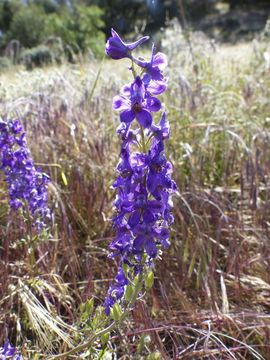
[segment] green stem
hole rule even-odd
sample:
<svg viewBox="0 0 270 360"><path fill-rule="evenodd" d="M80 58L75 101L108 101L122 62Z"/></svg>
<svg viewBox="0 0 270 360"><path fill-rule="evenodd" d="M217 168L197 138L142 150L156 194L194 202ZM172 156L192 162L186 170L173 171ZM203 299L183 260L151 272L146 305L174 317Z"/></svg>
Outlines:
<svg viewBox="0 0 270 360"><path fill-rule="evenodd" d="M146 142L146 145L148 145L150 141L154 136L154 134L151 134L148 138Z"/></svg>
<svg viewBox="0 0 270 360"><path fill-rule="evenodd" d="M25 202L25 206L27 219L27 223L28 233L30 237L30 240L27 244L28 248L29 260L31 272L34 269L36 262L34 251L34 242L32 224L32 219L31 214L29 208L29 206L27 202Z"/></svg>
<svg viewBox="0 0 270 360"><path fill-rule="evenodd" d="M142 126L140 125L141 136L142 140L142 148L144 153L148 152L147 151L147 149L145 139L144 130Z"/></svg>
<svg viewBox="0 0 270 360"><path fill-rule="evenodd" d="M67 359L67 356L71 355L78 352L90 347L93 343L98 338L101 336L111 332L113 330L122 322L123 322L128 315L131 308L132 308L136 301L142 285L143 275L141 274L140 273L138 281L135 287L133 295L126 308L124 312L121 316L118 322L113 321L109 326L95 334L90 337L90 339L74 348L69 351L62 354L50 357L48 360L65 359Z"/></svg>
<svg viewBox="0 0 270 360"><path fill-rule="evenodd" d="M135 79L137 75L134 67L134 63L132 60L132 64L131 67L132 73L134 77L134 79Z"/></svg>
<svg viewBox="0 0 270 360"><path fill-rule="evenodd" d="M89 95L88 94L87 102L90 102L91 101L95 90L101 73L102 69L104 64L105 54L104 55L101 62L100 66L98 70L98 72L95 79Z"/></svg>

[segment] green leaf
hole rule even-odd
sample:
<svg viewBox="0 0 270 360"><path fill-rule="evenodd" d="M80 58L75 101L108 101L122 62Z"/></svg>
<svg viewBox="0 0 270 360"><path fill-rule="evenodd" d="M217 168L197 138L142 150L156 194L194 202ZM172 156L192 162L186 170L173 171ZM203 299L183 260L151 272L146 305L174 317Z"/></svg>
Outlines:
<svg viewBox="0 0 270 360"><path fill-rule="evenodd" d="M109 332L104 334L101 336L101 342L103 346L106 346L109 339L110 333Z"/></svg>
<svg viewBox="0 0 270 360"><path fill-rule="evenodd" d="M194 257L192 257L188 271L188 277L190 278L193 272L195 265L195 255L192 256Z"/></svg>
<svg viewBox="0 0 270 360"><path fill-rule="evenodd" d="M134 293L134 289L133 286L129 285L126 287L125 296L126 301L128 301L128 303L131 299Z"/></svg>
<svg viewBox="0 0 270 360"><path fill-rule="evenodd" d="M153 285L154 279L154 275L153 271L149 271L146 276L145 279L145 285L147 290L151 289Z"/></svg>
<svg viewBox="0 0 270 360"><path fill-rule="evenodd" d="M147 356L147 360L161 360L162 358L161 354L159 352L155 352Z"/></svg>
<svg viewBox="0 0 270 360"><path fill-rule="evenodd" d="M122 264L122 268L126 277L128 277L129 271L130 271L130 267L126 264Z"/></svg>
<svg viewBox="0 0 270 360"><path fill-rule="evenodd" d="M134 280L133 283L134 281L134 286L136 287L139 281L139 275L137 275Z"/></svg>
<svg viewBox="0 0 270 360"><path fill-rule="evenodd" d="M85 307L85 311L89 317L90 316L91 316L93 312L94 308L94 298L92 298L88 300L85 305L86 305Z"/></svg>
<svg viewBox="0 0 270 360"><path fill-rule="evenodd" d="M114 321L118 322L120 319L122 315L122 311L118 303L115 303L115 304L112 309L111 314Z"/></svg>
<svg viewBox="0 0 270 360"><path fill-rule="evenodd" d="M68 186L68 182L65 174L63 170L62 169L61 174L62 180L65 186Z"/></svg>
<svg viewBox="0 0 270 360"><path fill-rule="evenodd" d="M186 263L188 259L189 255L189 242L190 241L186 240L184 245L183 258L183 263Z"/></svg>

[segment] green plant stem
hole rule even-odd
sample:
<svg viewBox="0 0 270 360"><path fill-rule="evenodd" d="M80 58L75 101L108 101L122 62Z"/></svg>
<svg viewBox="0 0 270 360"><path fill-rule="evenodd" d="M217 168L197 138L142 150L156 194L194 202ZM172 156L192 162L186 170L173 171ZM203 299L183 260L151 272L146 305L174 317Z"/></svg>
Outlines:
<svg viewBox="0 0 270 360"><path fill-rule="evenodd" d="M30 238L30 240L27 245L29 246L28 252L29 256L30 269L33 270L35 266L36 261L34 251L34 242L32 224L32 219L28 204L25 201L25 206L27 218L27 225L28 231Z"/></svg>
<svg viewBox="0 0 270 360"><path fill-rule="evenodd" d="M87 102L90 102L91 101L95 90L99 79L100 77L101 72L104 64L105 55L105 53L103 57L99 68L95 79L89 95L88 94Z"/></svg>
<svg viewBox="0 0 270 360"><path fill-rule="evenodd" d="M132 60L132 63L131 68L134 79L135 79L137 75L134 67L134 63Z"/></svg>
<svg viewBox="0 0 270 360"><path fill-rule="evenodd" d="M142 149L145 154L147 151L147 149L145 139L144 131L142 126L140 124L140 129L142 141Z"/></svg>
<svg viewBox="0 0 270 360"><path fill-rule="evenodd" d="M129 312L134 305L136 301L142 285L143 275L141 274L140 273L138 281L135 287L134 292L125 310L118 321L113 322L108 326L104 329L93 335L86 342L81 344L74 348L69 351L62 354L50 357L48 360L65 359L67 358L67 356L71 355L78 352L90 347L93 343L96 340L103 335L109 333L119 325L125 320L129 313Z"/></svg>

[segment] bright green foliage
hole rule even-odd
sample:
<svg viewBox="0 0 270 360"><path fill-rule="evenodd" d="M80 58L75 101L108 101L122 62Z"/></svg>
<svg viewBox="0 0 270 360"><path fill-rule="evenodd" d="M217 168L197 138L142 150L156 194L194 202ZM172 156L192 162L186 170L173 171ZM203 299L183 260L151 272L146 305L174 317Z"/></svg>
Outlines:
<svg viewBox="0 0 270 360"><path fill-rule="evenodd" d="M94 55L102 55L105 40L105 36L100 29L105 26L102 20L103 11L97 6L76 5L72 8L59 4L58 5L49 0L34 1L29 4L24 6L18 1L13 1L0 3L0 29L3 33L2 42L0 38L0 46L5 47L10 40L17 39L24 48L33 48L45 42L49 37L56 37L61 39L64 46L69 44L75 53L78 49L84 52L90 49Z"/></svg>
<svg viewBox="0 0 270 360"><path fill-rule="evenodd" d="M65 44L75 44L76 42L76 34L72 29L70 25L72 22L72 18L71 20L70 15L66 9L62 9L64 10L60 13L62 14L53 13L49 15L46 17L45 26L45 32L48 37L51 36L55 36L60 37Z"/></svg>
<svg viewBox="0 0 270 360"><path fill-rule="evenodd" d="M154 274L152 270L150 270L147 274L145 280L145 285L147 290L151 289L153 285L154 281Z"/></svg>
<svg viewBox="0 0 270 360"><path fill-rule="evenodd" d="M53 0L32 0L32 4L33 3L43 8L46 14L57 12L59 9L59 4L58 4Z"/></svg>
<svg viewBox="0 0 270 360"><path fill-rule="evenodd" d="M83 50L90 48L95 53L103 54L103 50L105 39L104 34L99 30L104 24L101 18L103 14L102 10L96 6L92 6L88 7L84 6L76 6L73 21L74 31L77 36L76 38L78 46Z"/></svg>
<svg viewBox="0 0 270 360"><path fill-rule="evenodd" d="M15 13L19 11L22 6L20 0L1 0L0 3L0 30L4 32L8 30L11 24L12 19Z"/></svg>
<svg viewBox="0 0 270 360"><path fill-rule="evenodd" d="M7 35L8 40L14 39L19 40L21 44L25 47L30 48L36 46L41 43L44 39L44 31L45 17L45 13L42 8L34 5L23 7L16 13L12 19L11 25Z"/></svg>
<svg viewBox="0 0 270 360"><path fill-rule="evenodd" d="M67 9L63 9L60 14L54 13L46 17L45 32L47 36L57 36L61 38L66 45L77 46L83 51L90 49L96 55L100 55L103 51L105 37L100 28L104 25L101 19L103 11L96 6L85 7L87 6L76 6L72 14L69 13Z"/></svg>
<svg viewBox="0 0 270 360"><path fill-rule="evenodd" d="M2 32L2 36L0 36L0 49L4 49L6 45L7 40L5 35L8 30L9 29L15 12L19 11L19 10L22 6L19 0L0 0L0 35Z"/></svg>

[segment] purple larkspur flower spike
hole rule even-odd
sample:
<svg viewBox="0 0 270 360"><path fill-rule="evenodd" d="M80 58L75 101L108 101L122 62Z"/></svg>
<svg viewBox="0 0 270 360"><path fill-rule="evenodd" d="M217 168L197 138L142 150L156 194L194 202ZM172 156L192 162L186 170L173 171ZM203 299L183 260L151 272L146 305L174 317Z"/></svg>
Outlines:
<svg viewBox="0 0 270 360"><path fill-rule="evenodd" d="M145 36L136 41L132 43L125 43L114 29L111 29L112 38L111 36L107 41L105 50L106 54L112 58L112 59L116 60L124 58L132 58L131 51L138 47L140 45L144 42L148 40L150 38L147 36Z"/></svg>
<svg viewBox="0 0 270 360"><path fill-rule="evenodd" d="M38 232L46 226L51 217L50 211L47 205L48 196L47 191L49 180L49 176L45 173L35 167L26 143L25 134L22 126L19 120L12 120L6 121L0 120L0 168L4 173L9 195L9 204L12 209L17 210L22 207L25 212L29 210L34 220L34 225Z"/></svg>
<svg viewBox="0 0 270 360"><path fill-rule="evenodd" d="M153 262L162 249L167 249L170 243L169 239L170 233L169 228L174 219L171 213L172 207L171 195L176 191L176 185L172 178L172 165L166 158L164 148L164 141L170 137L170 127L163 110L159 123L155 123L155 114L162 110L161 102L156 96L161 94L167 89L167 81L162 73L167 64L167 57L161 53L156 53L153 45L150 62L139 58L133 58L127 46L114 31L113 36L107 44L106 51L109 47L113 58L129 57L133 61L132 70L134 77L133 83L123 86L119 94L113 98L113 109L120 112L120 124L117 129L121 142L120 160L116 168L117 177L113 184L113 188L118 192L114 202L115 214L112 220L114 229L116 234L109 247L111 251L109 257L119 258L119 268L114 282L110 285L104 305L107 316L116 302L124 302L123 298L127 285L133 282L135 277L143 271L146 266L152 267ZM141 68L140 75L136 75L134 63ZM134 43L133 49L144 41Z"/></svg>

